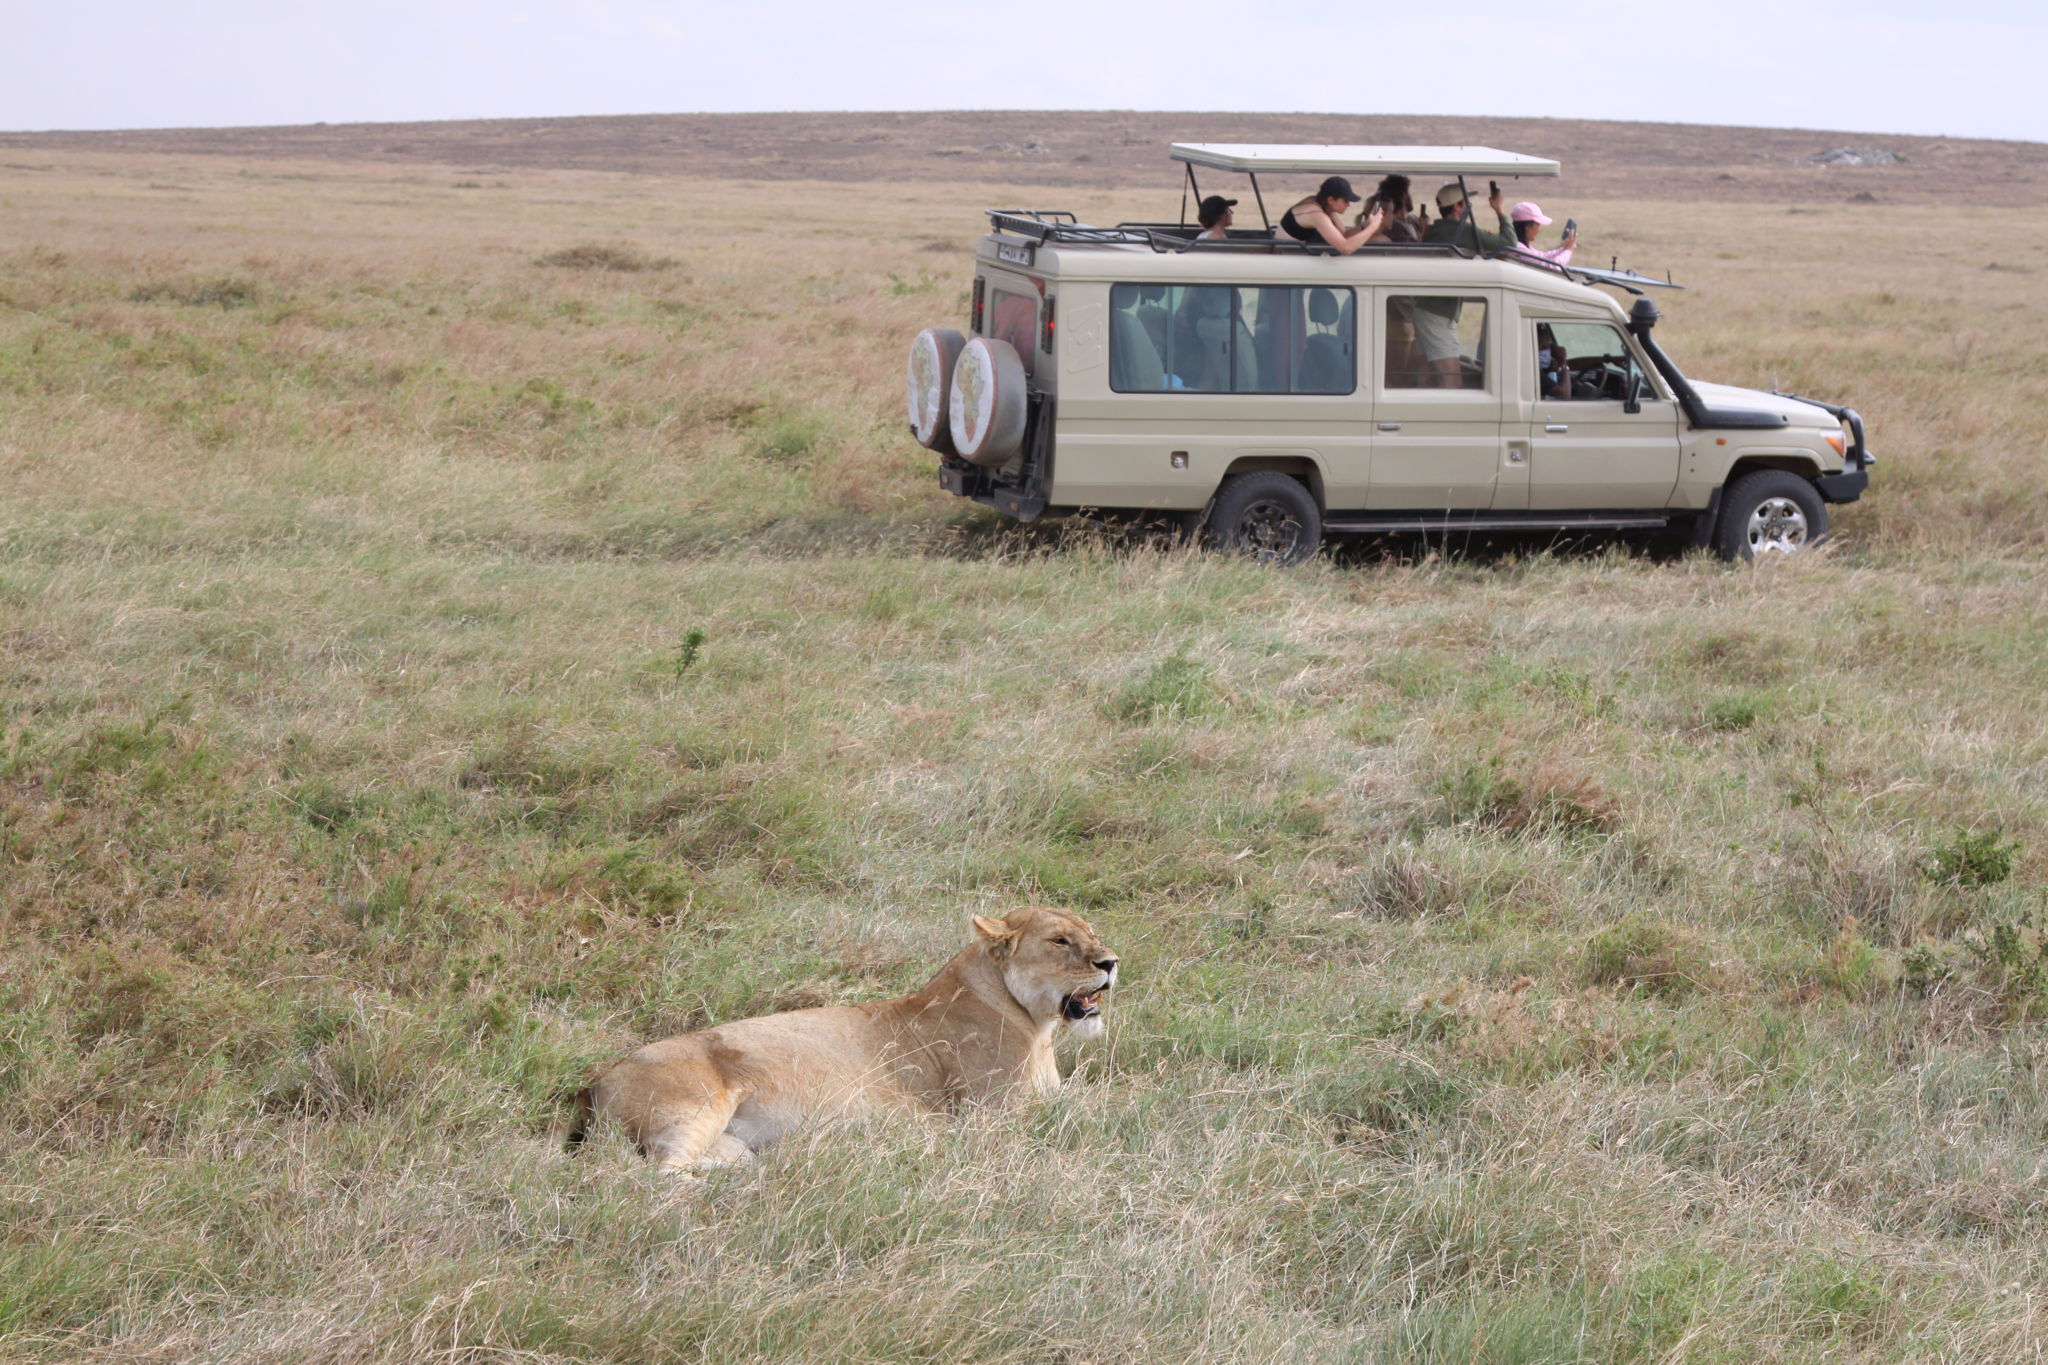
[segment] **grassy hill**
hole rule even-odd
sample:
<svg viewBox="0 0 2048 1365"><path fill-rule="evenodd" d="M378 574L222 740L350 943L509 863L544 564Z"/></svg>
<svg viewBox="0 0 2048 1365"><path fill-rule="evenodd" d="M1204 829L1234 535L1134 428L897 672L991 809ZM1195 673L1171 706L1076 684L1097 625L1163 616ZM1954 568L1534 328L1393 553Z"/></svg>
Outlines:
<svg viewBox="0 0 2048 1365"><path fill-rule="evenodd" d="M1828 553L1753 569L1570 544L1364 546L1285 574L1060 528L1019 530L943 496L899 415L901 350L916 327L961 315L979 207L1051 190L1093 218L1157 213L1173 178L1035 180L984 161L820 188L742 168L399 155L366 130L304 130L251 145L9 138L0 198L0 1182L0 1359L200 1361L2013 1361L2038 1352L2047 1122L2040 673L2048 620L2048 341L2033 206L1848 205L1846 178L1789 204L1674 169L1669 193L1589 194L1588 249L1678 273L1661 336L1690 373L1838 397L1865 412L1882 464ZM810 1134L700 1188L658 1180L613 1136L567 1157L548 1134L583 1070L647 1038L743 1014L907 991L965 940L967 916L1041 899L1086 913L1127 963L1108 1038L1067 1058L1075 1084L1025 1113ZM897 137L881 115L838 131Z"/></svg>
<svg viewBox="0 0 2048 1365"><path fill-rule="evenodd" d="M1165 159L1165 146L1176 141L1499 146L1560 160L1563 192L1578 198L1792 204L1845 202L1950 206L1963 213L1980 206L2039 206L2048 195L2048 144L1839 131L1552 119L1393 115L1012 111L801 113L625 116L110 132L0 133L0 151L15 153L125 153L466 169L478 174L558 169L822 183L993 181L1016 186L1178 190L1181 168ZM22 154L7 170L41 164Z"/></svg>

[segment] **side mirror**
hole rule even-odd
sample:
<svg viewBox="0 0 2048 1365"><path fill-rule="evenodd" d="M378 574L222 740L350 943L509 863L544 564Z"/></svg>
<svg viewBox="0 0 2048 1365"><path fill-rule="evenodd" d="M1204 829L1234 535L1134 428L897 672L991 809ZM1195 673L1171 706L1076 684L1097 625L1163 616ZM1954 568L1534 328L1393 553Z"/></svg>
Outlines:
<svg viewBox="0 0 2048 1365"><path fill-rule="evenodd" d="M1630 414L1640 413L1642 409L1641 398L1644 385L1644 377L1640 371L1631 368L1627 382L1624 403L1624 412Z"/></svg>

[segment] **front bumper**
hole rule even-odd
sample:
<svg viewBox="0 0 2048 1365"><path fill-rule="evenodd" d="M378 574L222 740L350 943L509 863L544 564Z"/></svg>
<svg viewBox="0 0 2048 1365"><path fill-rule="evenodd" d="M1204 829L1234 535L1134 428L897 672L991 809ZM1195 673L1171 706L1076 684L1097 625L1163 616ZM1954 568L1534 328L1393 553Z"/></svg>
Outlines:
<svg viewBox="0 0 2048 1365"><path fill-rule="evenodd" d="M1815 479L1816 487L1826 501L1834 503L1856 502L1869 485L1869 469L1877 462L1866 447L1863 420L1855 410L1806 396L1781 393L1777 396L1792 398L1822 409L1848 428L1849 439L1844 468L1840 473Z"/></svg>
<svg viewBox="0 0 2048 1365"><path fill-rule="evenodd" d="M1822 476L1815 480L1815 485L1823 499L1831 503L1848 503L1856 501L1869 486L1869 474L1866 468L1846 469L1837 474Z"/></svg>

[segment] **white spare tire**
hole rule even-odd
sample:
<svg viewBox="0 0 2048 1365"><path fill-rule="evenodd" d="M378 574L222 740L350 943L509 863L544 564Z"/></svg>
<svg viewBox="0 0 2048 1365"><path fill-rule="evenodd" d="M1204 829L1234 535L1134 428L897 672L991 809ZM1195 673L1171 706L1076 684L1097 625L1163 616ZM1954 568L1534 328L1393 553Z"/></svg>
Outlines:
<svg viewBox="0 0 2048 1365"><path fill-rule="evenodd" d="M978 337L966 343L955 366L950 401L950 431L955 452L977 465L993 466L1005 463L1021 448L1026 420L1026 377L1022 362L1010 342Z"/></svg>
<svg viewBox="0 0 2048 1365"><path fill-rule="evenodd" d="M951 329L930 328L920 332L912 343L907 366L906 391L909 423L917 442L943 454L953 453L949 417L949 401L957 359L966 341L960 332Z"/></svg>

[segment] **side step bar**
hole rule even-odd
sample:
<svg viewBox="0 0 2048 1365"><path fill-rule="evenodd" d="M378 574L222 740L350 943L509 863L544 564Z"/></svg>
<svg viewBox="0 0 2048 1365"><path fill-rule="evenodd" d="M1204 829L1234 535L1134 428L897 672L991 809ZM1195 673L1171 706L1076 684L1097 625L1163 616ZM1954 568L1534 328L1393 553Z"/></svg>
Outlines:
<svg viewBox="0 0 2048 1365"><path fill-rule="evenodd" d="M1518 513L1433 513L1343 514L1326 516L1322 528L1326 534L1436 533L1484 531L1545 531L1663 529L1671 525L1671 514L1659 511L1570 514Z"/></svg>

